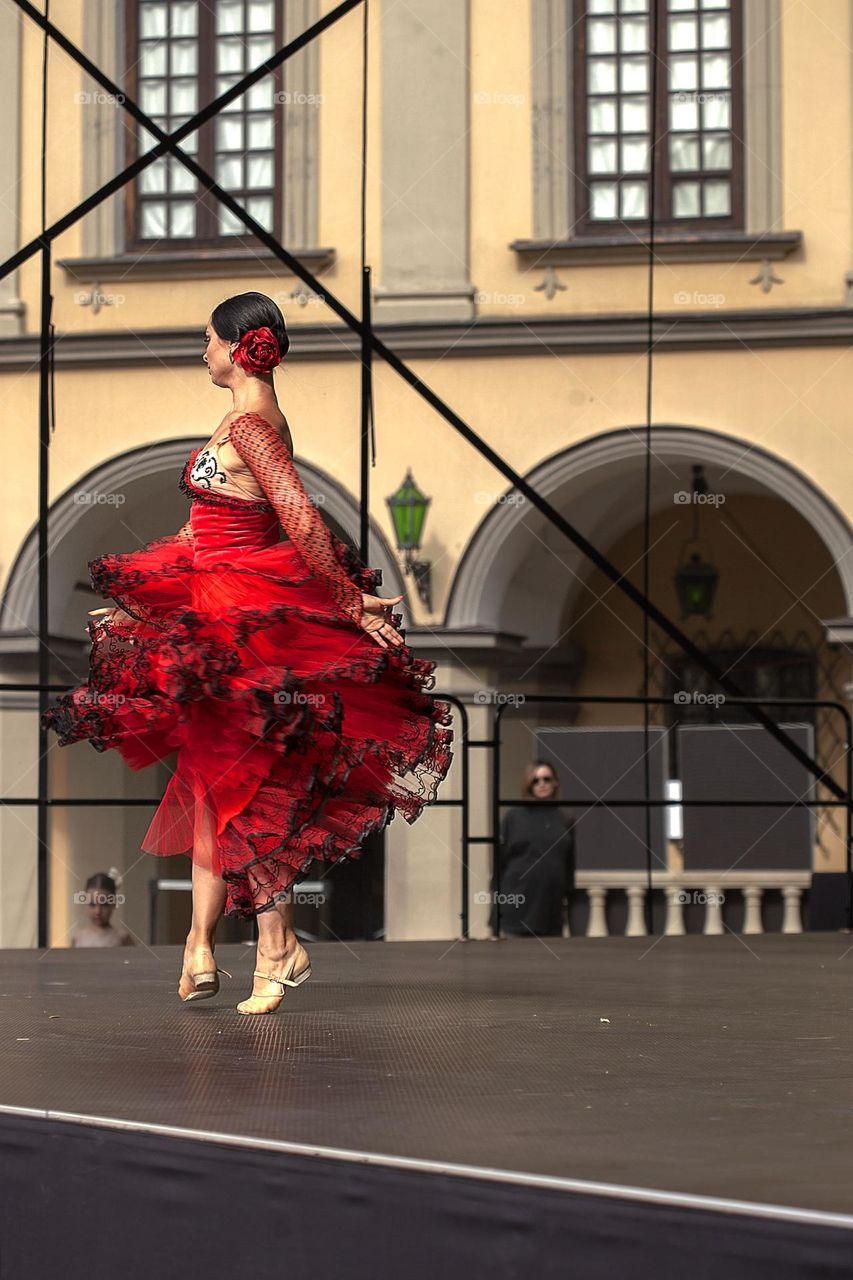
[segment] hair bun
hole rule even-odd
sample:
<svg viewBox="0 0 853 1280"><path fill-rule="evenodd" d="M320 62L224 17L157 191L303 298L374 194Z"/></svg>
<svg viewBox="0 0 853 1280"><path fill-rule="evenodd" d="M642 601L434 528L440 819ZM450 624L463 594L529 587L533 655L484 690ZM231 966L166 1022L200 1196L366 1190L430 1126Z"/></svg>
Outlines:
<svg viewBox="0 0 853 1280"><path fill-rule="evenodd" d="M280 357L282 361L289 350L290 342L284 318L280 309L273 299L262 293L253 291L233 296L220 303L212 312L211 322L216 333L223 341L240 343L245 336L257 330L266 329L274 336L279 348Z"/></svg>

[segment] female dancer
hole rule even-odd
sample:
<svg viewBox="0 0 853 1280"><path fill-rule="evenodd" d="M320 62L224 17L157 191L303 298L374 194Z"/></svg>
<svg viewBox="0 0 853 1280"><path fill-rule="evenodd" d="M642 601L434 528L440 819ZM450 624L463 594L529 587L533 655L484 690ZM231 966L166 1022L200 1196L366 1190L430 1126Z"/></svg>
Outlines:
<svg viewBox="0 0 853 1280"><path fill-rule="evenodd" d="M452 760L449 704L427 697L436 663L414 657L398 630L402 617L389 609L404 597L377 597L382 571L363 567L354 552L329 531L296 474L290 430L275 396L272 373L290 346L281 311L265 294L245 293L220 303L207 321L204 358L212 384L231 392L232 406L206 444L189 455L178 484L192 500L189 520L176 535L155 540L137 552L105 555L89 564L93 589L119 607L92 611L89 679L44 714L63 746L86 738L97 751L116 748L131 767L138 770L177 752L177 765L141 848L156 855L191 854L193 912L178 989L182 1001L206 998L220 989L214 954L214 930L221 914L257 918L258 943L252 995L236 1006L242 1014L275 1013L287 988L310 976L310 962L293 929L292 886L307 875L314 858L331 862L359 856L365 837L384 828L398 809L410 825L434 798Z"/></svg>

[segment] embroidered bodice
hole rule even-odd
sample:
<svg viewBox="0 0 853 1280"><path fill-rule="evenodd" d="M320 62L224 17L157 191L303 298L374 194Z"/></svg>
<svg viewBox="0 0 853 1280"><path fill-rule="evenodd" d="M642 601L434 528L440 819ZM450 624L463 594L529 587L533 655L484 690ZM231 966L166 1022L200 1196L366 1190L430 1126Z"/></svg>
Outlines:
<svg viewBox="0 0 853 1280"><path fill-rule="evenodd" d="M224 467L219 458L219 447L231 438L230 433L217 441L210 443L198 451L191 460L189 478L196 487L260 505L271 510L272 504L245 489Z"/></svg>
<svg viewBox="0 0 853 1280"><path fill-rule="evenodd" d="M233 421L228 435L194 452L185 466L179 486L192 498L246 510L274 512L287 536L292 542L313 574L322 580L333 599L341 616L359 622L363 609L362 592L347 574L336 551L333 537L303 485L289 450L271 423L257 413L245 413ZM228 439L249 468L266 498L248 497L247 492L224 468L218 456L218 447ZM183 528L177 536L183 538L187 529L190 525Z"/></svg>

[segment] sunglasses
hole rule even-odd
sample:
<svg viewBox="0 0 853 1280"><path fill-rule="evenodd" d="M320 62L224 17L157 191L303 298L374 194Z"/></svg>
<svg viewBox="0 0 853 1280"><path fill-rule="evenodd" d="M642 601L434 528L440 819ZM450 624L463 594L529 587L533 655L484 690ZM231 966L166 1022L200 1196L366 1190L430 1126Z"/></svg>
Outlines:
<svg viewBox="0 0 853 1280"><path fill-rule="evenodd" d="M534 783L539 782L546 782L551 783L555 781L554 775L550 775L537 774L539 775L534 775L532 780Z"/></svg>

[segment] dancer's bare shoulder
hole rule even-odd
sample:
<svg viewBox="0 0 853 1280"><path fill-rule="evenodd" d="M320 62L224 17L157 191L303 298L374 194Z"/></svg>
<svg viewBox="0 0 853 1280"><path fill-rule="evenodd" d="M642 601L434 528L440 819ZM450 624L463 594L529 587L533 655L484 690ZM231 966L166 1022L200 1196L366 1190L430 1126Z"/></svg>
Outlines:
<svg viewBox="0 0 853 1280"><path fill-rule="evenodd" d="M293 440L289 425L283 413L278 409L269 408L257 414L270 424L279 435L290 453L293 454ZM222 435L227 435L233 422L244 416L246 411L233 411L224 417L221 427Z"/></svg>

